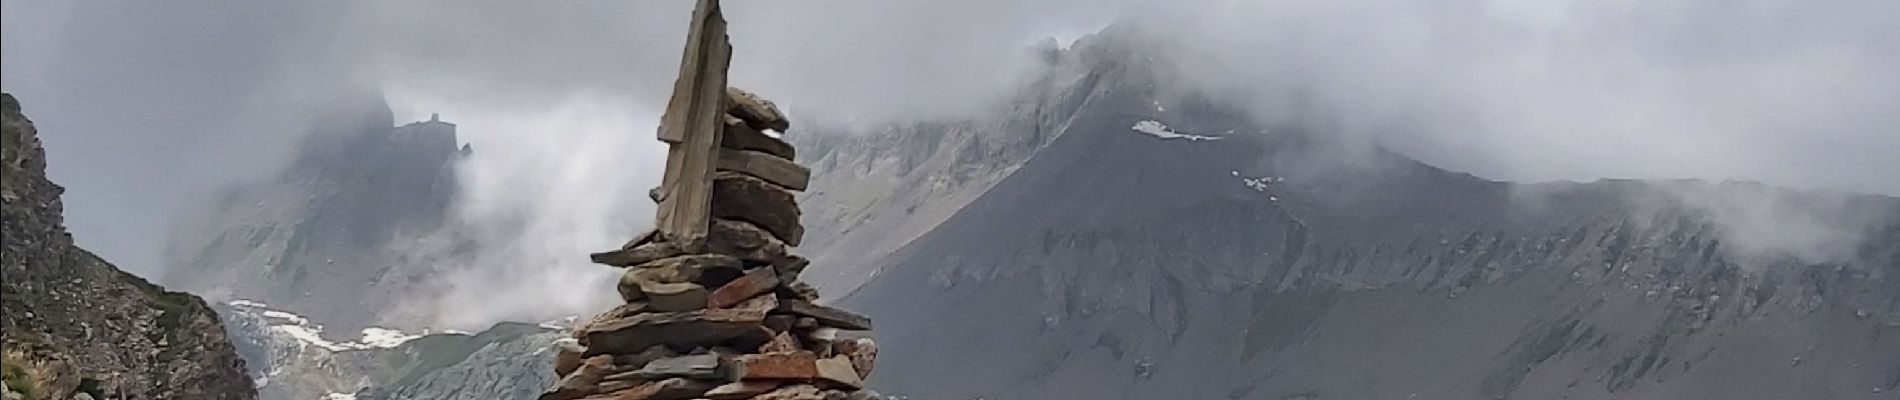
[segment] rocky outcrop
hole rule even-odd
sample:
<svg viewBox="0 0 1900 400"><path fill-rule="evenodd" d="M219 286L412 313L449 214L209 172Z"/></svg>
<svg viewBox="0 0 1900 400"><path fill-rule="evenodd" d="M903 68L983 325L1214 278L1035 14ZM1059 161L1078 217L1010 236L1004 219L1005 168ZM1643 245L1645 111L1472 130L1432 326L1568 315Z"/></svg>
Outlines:
<svg viewBox="0 0 1900 400"><path fill-rule="evenodd" d="M392 315L392 305L409 296L426 296L443 265L458 265L458 251L474 247L470 240L451 234L438 234L449 219L450 203L458 188L454 169L463 156L454 124L436 118L397 126L386 104L374 95L363 95L319 113L286 169L271 179L235 183L222 188L199 209L178 217L167 243L165 276L162 280L220 302L243 299L262 302L323 321L337 329L353 331L376 325L415 329L420 326L399 326L423 319L416 315Z"/></svg>
<svg viewBox="0 0 1900 400"><path fill-rule="evenodd" d="M94 398L103 399L254 399L257 395L216 314L200 297L168 290L122 271L97 256L75 246L62 221L61 188L45 177L47 161L33 124L21 114L20 104L9 94L0 95L0 149L0 212L0 226L4 226L4 251L0 251L0 304L5 305L0 320L9 384L29 382L6 390L33 394L42 399Z"/></svg>
<svg viewBox="0 0 1900 400"><path fill-rule="evenodd" d="M798 280L808 262L790 252L790 246L801 241L803 230L793 192L803 187L808 172L782 155L795 154L788 145L772 152L744 150L743 144L778 141L750 127L786 128L784 118L770 103L734 89L739 100L725 128L727 135L751 136L744 140L728 141L723 153L745 152L741 163L722 156L712 180L709 233L697 242L687 242L657 231L635 238L620 249L592 255L596 262L628 269L619 285L625 304L593 318L574 332L575 343L561 347L552 368L562 378L538 398L542 400L608 399L641 400L695 399L869 399L877 396L864 388L876 357L877 347L868 337L841 333L869 331L870 319L851 312L816 304L817 292Z"/></svg>

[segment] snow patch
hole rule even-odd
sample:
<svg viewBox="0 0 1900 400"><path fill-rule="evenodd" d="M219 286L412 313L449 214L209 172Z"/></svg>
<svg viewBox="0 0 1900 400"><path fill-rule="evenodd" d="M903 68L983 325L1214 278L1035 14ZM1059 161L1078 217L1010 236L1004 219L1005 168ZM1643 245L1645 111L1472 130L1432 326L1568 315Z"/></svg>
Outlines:
<svg viewBox="0 0 1900 400"><path fill-rule="evenodd" d="M359 344L364 347L375 348L391 348L396 347L407 341L421 337L423 335L411 335L395 330L376 327L372 327L362 330L362 338Z"/></svg>
<svg viewBox="0 0 1900 400"><path fill-rule="evenodd" d="M1183 139L1191 141L1205 141L1220 140L1224 138L1216 136L1197 135L1178 132L1170 129L1166 125L1154 120L1144 120L1136 123L1131 129L1143 133L1165 140L1170 139Z"/></svg>
<svg viewBox="0 0 1900 400"><path fill-rule="evenodd" d="M321 329L298 325L277 325L269 328L273 331L283 333L297 340L304 345L314 346L326 349L332 351L341 351L350 349L351 348L323 339L320 334Z"/></svg>
<svg viewBox="0 0 1900 400"><path fill-rule="evenodd" d="M254 308L264 308L267 306L262 303L249 300L241 299L228 302L227 304L235 307Z"/></svg>
<svg viewBox="0 0 1900 400"><path fill-rule="evenodd" d="M323 400L356 400L356 393L340 393L332 392L324 395Z"/></svg>

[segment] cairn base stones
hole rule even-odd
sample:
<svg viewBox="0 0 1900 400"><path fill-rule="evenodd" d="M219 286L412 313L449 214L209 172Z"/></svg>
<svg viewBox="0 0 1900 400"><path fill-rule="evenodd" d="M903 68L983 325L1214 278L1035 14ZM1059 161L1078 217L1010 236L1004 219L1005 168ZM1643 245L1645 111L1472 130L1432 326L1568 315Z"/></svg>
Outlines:
<svg viewBox="0 0 1900 400"><path fill-rule="evenodd" d="M817 304L817 290L798 279L810 262L789 252L801 241L803 233L795 192L803 189L809 173L792 162L793 147L758 131L787 129L783 115L768 101L732 88L733 107L723 115L728 132L710 181L709 220L705 236L682 241L657 231L639 235L619 249L591 255L593 262L628 269L616 284L624 304L593 317L575 330L574 339L557 342L555 372L562 377L540 400L776 399L781 400L880 399L864 388L877 356L873 339L846 332L871 330L871 319L852 312ZM654 190L656 200L667 195L666 187Z"/></svg>

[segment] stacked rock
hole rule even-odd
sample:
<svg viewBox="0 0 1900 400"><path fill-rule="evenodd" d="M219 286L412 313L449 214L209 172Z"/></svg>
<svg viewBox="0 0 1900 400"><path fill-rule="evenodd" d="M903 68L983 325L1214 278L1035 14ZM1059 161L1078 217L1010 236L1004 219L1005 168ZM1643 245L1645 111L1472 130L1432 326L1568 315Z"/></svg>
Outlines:
<svg viewBox="0 0 1900 400"><path fill-rule="evenodd" d="M573 339L561 342L554 369L561 378L540 400L612 399L623 400L721 399L874 399L878 396L863 388L877 353L874 341L845 331L870 331L872 322L862 315L816 304L817 291L797 278L809 261L788 251L803 235L793 191L803 189L809 173L792 163L794 148L783 141L762 133L764 129L784 130L788 123L770 103L735 88L727 93L735 105L726 115L718 166L713 177L710 210L712 219L705 238L698 243L677 243L656 232L639 236L618 250L593 254L594 262L628 269L617 285L624 303L576 328ZM665 190L655 190L656 201Z"/></svg>

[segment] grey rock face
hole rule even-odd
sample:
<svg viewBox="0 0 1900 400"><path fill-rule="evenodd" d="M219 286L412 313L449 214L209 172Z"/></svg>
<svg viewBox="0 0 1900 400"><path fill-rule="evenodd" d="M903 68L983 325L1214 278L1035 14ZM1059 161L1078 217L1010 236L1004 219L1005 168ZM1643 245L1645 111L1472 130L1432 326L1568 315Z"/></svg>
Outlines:
<svg viewBox="0 0 1900 400"><path fill-rule="evenodd" d="M1469 398L1582 399L1783 398L1884 399L1871 391L1900 383L1900 261L1900 198L1803 192L1732 183L1608 181L1584 184L1512 184L1445 171L1384 151L1350 163L1334 157L1339 144L1301 127L1256 126L1237 112L1151 87L1148 68L1130 58L1101 64L1101 80L1045 148L934 228L870 268L877 276L840 302L879 320L879 366L873 387L918 398L1264 398L1277 399ZM1845 227L1860 238L1818 258L1760 249L1722 214L1723 206L1764 203L1827 210L1823 225ZM1221 138L1198 140L1133 130L1146 120L1175 132Z"/></svg>
<svg viewBox="0 0 1900 400"><path fill-rule="evenodd" d="M33 123L26 119L17 100L9 94L0 94L0 169L0 255L0 329L9 366L16 362L39 365L29 374L48 385L37 389L48 398L86 397L160 399L256 399L256 394L216 315L200 297L168 290L122 271L93 254L75 246L63 224L61 188L45 177L47 162Z"/></svg>
<svg viewBox="0 0 1900 400"><path fill-rule="evenodd" d="M374 325L393 326L420 319L380 313L402 296L420 296L432 289L427 278L443 265L455 265L456 248L472 245L467 239L433 234L446 222L450 199L457 190L453 170L460 157L454 124L435 120L396 126L386 105L373 97L325 114L307 137L287 169L273 179L227 186L198 212L181 215L167 245L167 275L162 279L219 301L243 299L260 301L326 322L335 329L351 331Z"/></svg>

